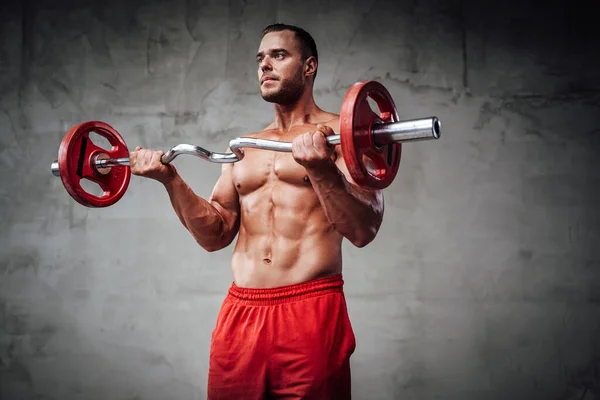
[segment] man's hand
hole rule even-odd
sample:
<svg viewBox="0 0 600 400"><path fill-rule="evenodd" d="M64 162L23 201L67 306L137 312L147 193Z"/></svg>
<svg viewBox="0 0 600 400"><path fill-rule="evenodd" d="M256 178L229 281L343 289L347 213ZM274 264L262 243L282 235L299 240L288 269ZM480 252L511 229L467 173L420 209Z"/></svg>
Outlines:
<svg viewBox="0 0 600 400"><path fill-rule="evenodd" d="M161 151L155 151L144 149L139 146L129 154L131 173L135 175L147 177L158 181L165 184L173 178L176 173L173 165L169 164L164 164L160 161L162 156L164 153Z"/></svg>
<svg viewBox="0 0 600 400"><path fill-rule="evenodd" d="M327 143L326 137L334 134L331 127L319 124L316 131L303 134L296 137L292 143L292 155L296 161L307 169L317 169L329 162L334 151L334 146Z"/></svg>

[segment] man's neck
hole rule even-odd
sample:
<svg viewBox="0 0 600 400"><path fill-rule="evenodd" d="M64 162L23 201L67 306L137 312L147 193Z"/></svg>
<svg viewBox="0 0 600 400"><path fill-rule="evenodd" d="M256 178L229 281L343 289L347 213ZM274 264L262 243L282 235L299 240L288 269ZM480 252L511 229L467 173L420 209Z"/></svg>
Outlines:
<svg viewBox="0 0 600 400"><path fill-rule="evenodd" d="M275 104L274 109L275 113L274 128L279 130L284 133L289 131L292 127L305 124L310 123L311 117L322 111L317 107L312 94L312 88L307 86L296 102L287 105Z"/></svg>

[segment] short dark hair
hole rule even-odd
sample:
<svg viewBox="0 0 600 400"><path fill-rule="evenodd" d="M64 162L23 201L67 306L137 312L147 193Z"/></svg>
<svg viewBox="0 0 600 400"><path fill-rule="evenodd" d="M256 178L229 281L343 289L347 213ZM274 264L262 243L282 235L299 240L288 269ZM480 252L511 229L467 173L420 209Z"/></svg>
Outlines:
<svg viewBox="0 0 600 400"><path fill-rule="evenodd" d="M293 25L284 24L280 23L276 23L270 25L263 29L262 33L262 37L269 33L274 32L279 32L287 30L294 32L296 40L299 42L302 55L303 59L305 60L312 56L314 56L318 64L318 55L316 43L312 36L308 32L301 28Z"/></svg>

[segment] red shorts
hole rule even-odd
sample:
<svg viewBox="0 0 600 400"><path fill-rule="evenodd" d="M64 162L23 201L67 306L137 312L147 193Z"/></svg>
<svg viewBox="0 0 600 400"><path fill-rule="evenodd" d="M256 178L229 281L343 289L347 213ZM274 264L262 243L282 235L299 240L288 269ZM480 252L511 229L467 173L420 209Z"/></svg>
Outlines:
<svg viewBox="0 0 600 400"><path fill-rule="evenodd" d="M350 358L355 348L355 337L348 317L341 274L300 284L270 289L246 289L232 285L223 303L212 337L208 382L208 399L247 400L275 398L328 399L351 399Z"/></svg>

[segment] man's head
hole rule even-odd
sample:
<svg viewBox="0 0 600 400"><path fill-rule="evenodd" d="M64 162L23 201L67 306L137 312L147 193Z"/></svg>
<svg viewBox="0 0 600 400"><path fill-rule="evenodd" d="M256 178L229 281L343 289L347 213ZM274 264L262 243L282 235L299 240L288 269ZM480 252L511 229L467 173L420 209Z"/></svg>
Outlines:
<svg viewBox="0 0 600 400"><path fill-rule="evenodd" d="M282 104L288 104L297 100L307 85L311 87L316 76L318 64L318 55L315 41L308 32L296 26L281 24L274 24L266 27L262 33L262 39L257 53L258 75L261 94L266 101Z"/></svg>

